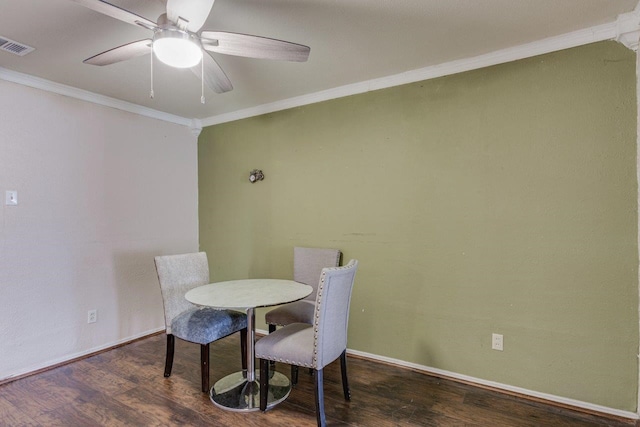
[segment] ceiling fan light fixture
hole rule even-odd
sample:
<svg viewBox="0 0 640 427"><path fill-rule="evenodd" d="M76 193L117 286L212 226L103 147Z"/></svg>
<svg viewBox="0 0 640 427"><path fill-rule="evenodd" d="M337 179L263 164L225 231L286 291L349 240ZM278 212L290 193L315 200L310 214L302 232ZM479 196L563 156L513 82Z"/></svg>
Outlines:
<svg viewBox="0 0 640 427"><path fill-rule="evenodd" d="M178 68L190 68L201 62L203 53L201 48L187 32L179 30L162 30L155 33L153 40L153 51L157 58L164 63L170 66Z"/></svg>

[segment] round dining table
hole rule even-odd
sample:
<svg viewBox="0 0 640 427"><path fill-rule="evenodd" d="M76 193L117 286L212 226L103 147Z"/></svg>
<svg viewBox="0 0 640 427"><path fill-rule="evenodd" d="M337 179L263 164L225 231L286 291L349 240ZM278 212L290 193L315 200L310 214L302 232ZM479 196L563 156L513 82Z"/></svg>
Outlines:
<svg viewBox="0 0 640 427"><path fill-rule="evenodd" d="M255 308L273 306L300 300L311 294L313 287L295 281L275 279L242 279L213 283L195 288L186 293L185 298L193 304L221 309L229 309L243 311L247 313L247 370L233 373L224 377L215 383L210 392L210 399L216 405L224 409L243 412L259 410L260 405L259 378L259 372L255 368ZM278 372L273 372L273 376L269 380L268 402L266 406L271 407L284 400L289 395L292 385L286 376Z"/></svg>

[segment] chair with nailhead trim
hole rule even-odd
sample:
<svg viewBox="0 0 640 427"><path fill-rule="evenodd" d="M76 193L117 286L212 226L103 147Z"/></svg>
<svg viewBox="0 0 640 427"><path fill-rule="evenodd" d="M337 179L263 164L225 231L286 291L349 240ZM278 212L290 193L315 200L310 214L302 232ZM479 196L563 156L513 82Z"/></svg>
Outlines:
<svg viewBox="0 0 640 427"><path fill-rule="evenodd" d="M270 361L283 362L291 365L312 368L315 374L315 398L317 425L324 427L326 423L324 407L323 378L323 368L340 357L344 398L350 401L350 393L347 377L346 355L347 341L347 330L351 295L358 264L358 260L351 260L345 267L323 268L320 278L316 298L313 320L313 325L302 323L292 323L258 340L255 346L255 353L260 362L260 409L266 412Z"/></svg>
<svg viewBox="0 0 640 427"><path fill-rule="evenodd" d="M304 323L313 324L313 318L318 282L323 268L328 267L338 267L342 255L339 249L320 248L294 247L293 256L293 280L302 283L312 286L313 290L311 294L302 300L282 305L265 313L265 321L268 325L269 333L275 332L277 326L285 326L292 323ZM296 385L298 378L298 374L297 367L292 366L291 380L292 384Z"/></svg>

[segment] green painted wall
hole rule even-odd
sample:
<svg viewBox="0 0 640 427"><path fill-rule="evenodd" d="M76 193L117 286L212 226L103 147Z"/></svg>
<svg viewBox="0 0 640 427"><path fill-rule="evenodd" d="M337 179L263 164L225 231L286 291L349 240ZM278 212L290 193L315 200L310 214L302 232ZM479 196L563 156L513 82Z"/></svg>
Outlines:
<svg viewBox="0 0 640 427"><path fill-rule="evenodd" d="M342 248L345 260L361 260L352 301L349 334L350 348L550 394L634 412L637 403L638 305L635 54L614 42L605 42L465 73L334 100L206 128L199 139L200 245L209 255L213 280L253 277L291 278L293 245ZM504 334L504 352L490 350L491 332ZM250 185L248 175L253 168L263 169L265 181Z"/></svg>

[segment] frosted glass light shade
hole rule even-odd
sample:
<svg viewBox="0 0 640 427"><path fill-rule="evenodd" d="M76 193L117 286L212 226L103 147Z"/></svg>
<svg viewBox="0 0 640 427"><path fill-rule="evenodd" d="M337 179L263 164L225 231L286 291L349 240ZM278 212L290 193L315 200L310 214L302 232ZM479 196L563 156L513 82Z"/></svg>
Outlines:
<svg viewBox="0 0 640 427"><path fill-rule="evenodd" d="M202 49L191 39L187 33L180 31L163 31L158 33L154 36L153 47L154 53L159 60L170 66L178 68L188 68L197 65L202 59Z"/></svg>

